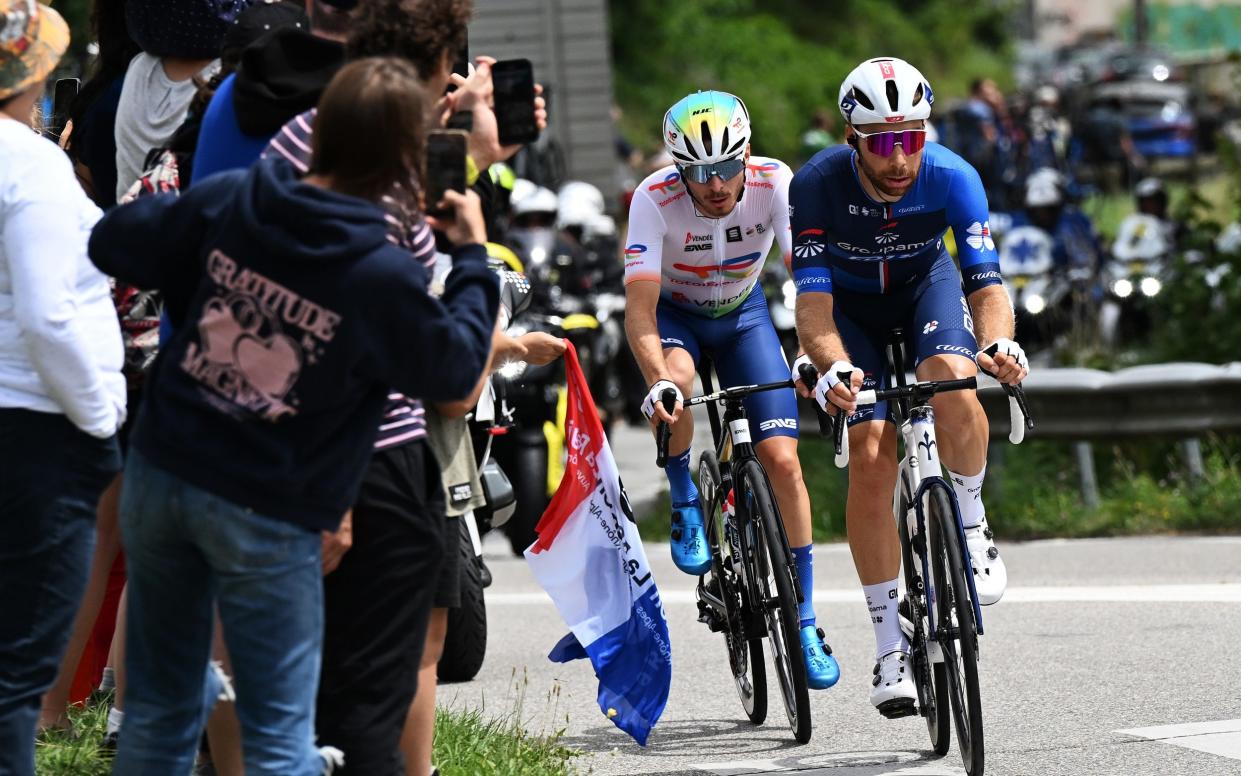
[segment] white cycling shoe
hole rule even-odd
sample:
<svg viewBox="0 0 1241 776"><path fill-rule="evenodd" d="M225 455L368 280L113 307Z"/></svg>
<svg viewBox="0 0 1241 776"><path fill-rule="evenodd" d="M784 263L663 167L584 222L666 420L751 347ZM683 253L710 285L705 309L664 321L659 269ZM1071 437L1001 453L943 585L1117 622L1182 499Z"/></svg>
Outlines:
<svg viewBox="0 0 1241 776"><path fill-rule="evenodd" d="M870 702L887 718L897 718L916 714L917 691L913 675L913 666L908 653L900 650L895 650L880 657L873 670L872 687L870 694Z"/></svg>
<svg viewBox="0 0 1241 776"><path fill-rule="evenodd" d="M974 572L974 581L980 605L990 605L999 601L1004 594L1007 584L1007 575L1005 565L993 541L993 534L985 518L981 524L975 527L965 529L966 541Z"/></svg>

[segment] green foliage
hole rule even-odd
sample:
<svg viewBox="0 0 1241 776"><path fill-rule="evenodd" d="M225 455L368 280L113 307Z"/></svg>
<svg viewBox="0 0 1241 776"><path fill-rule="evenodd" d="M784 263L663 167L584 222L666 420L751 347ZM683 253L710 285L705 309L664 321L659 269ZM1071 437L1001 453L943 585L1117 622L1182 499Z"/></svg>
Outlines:
<svg viewBox="0 0 1241 776"><path fill-rule="evenodd" d="M834 109L841 80L859 61L879 55L899 56L917 65L933 83L938 99L963 95L972 77L989 76L1003 83L1009 74L1004 3L962 4L939 0L895 4L881 0L850 0L828 4L796 0L686 0L674 4L653 0L610 3L616 95L625 112L624 130L634 143L652 150L658 142L662 115L675 101L694 90L718 88L735 93L748 103L754 124L755 152L793 160L799 146L798 140L815 108Z"/></svg>
<svg viewBox="0 0 1241 776"><path fill-rule="evenodd" d="M39 776L108 776L112 771L112 761L110 756L100 751L99 746L106 729L108 703L100 703L95 705L81 706L71 706L68 711L71 728L67 730L49 729L40 734L36 743L36 770Z"/></svg>

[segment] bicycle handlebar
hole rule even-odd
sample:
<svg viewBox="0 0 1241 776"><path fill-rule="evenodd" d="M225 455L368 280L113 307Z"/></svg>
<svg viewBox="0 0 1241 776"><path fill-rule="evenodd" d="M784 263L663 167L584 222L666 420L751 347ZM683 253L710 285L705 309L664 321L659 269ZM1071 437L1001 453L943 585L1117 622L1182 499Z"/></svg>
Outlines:
<svg viewBox="0 0 1241 776"><path fill-rule="evenodd" d="M845 413L838 409L834 415L829 416L818 403L817 398L813 402L819 422L820 433L825 436L831 436L834 442L835 465L839 468L847 467L849 460L848 440L846 432L847 426ZM799 369L802 381L813 390L819 379L819 374L816 368L811 364L803 364ZM852 372L839 372L836 377L843 382L851 384Z"/></svg>

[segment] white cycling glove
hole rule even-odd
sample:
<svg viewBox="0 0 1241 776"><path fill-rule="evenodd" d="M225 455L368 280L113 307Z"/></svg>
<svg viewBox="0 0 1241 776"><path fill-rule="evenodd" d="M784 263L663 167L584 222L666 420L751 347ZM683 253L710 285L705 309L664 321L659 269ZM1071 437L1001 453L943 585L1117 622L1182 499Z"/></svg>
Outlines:
<svg viewBox="0 0 1241 776"><path fill-rule="evenodd" d="M675 392L677 404L683 402L683 395L674 383L668 380L658 380L650 389L641 406L643 414L649 419L655 415L655 408L657 404L661 403L662 398L661 394L667 389L671 389Z"/></svg>
<svg viewBox="0 0 1241 776"><path fill-rule="evenodd" d="M1017 342L1006 338L1000 338L980 350L979 354L990 350L994 345L997 354L1002 353L1010 357L1015 359L1020 367L1025 370L1029 371L1029 365L1025 352ZM977 362L977 355L975 359Z"/></svg>
<svg viewBox="0 0 1241 776"><path fill-rule="evenodd" d="M835 386L843 382L836 373L846 373L850 375L850 382L852 373L856 368L851 363L842 360L834 363L826 373L821 375L815 387L814 395L816 400L822 409L827 413L832 405L827 395Z"/></svg>
<svg viewBox="0 0 1241 776"><path fill-rule="evenodd" d="M813 362L808 355L804 354L797 357L791 368L790 374L793 382L797 383L801 381L801 377L800 370L803 365L807 365L814 366ZM815 367L816 371L817 374L817 367Z"/></svg>

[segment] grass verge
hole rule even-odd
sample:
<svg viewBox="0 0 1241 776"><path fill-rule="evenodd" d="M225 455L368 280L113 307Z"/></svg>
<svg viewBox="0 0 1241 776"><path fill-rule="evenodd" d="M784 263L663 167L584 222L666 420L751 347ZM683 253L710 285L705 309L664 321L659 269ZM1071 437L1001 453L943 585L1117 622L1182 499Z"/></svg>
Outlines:
<svg viewBox="0 0 1241 776"><path fill-rule="evenodd" d="M563 730L547 734L531 734L521 724L520 700L517 709L509 716L500 720L486 718L480 710L437 709L433 759L443 776L563 776L574 772L570 762L582 754L559 743ZM36 751L36 773L40 776L109 776L112 772L112 757L98 748L106 729L107 703L69 709L72 730L49 730L39 735Z"/></svg>
<svg viewBox="0 0 1241 776"><path fill-rule="evenodd" d="M1241 439L1209 437L1203 441L1205 476L1198 480L1187 476L1174 443L1158 439L1141 439L1112 444L1096 444L1093 449L1101 502L1095 510L1087 507L1080 494L1079 473L1071 446L1067 442L1035 439L1017 447L995 441L999 457L989 467L986 490L988 508L996 534L1005 539L1097 537L1158 533L1241 533ZM848 475L834 467L827 441L815 435L803 435L798 450L814 514L815 541L838 541L845 538L844 509ZM643 539L667 542L669 503L666 493L641 515L638 523Z"/></svg>

